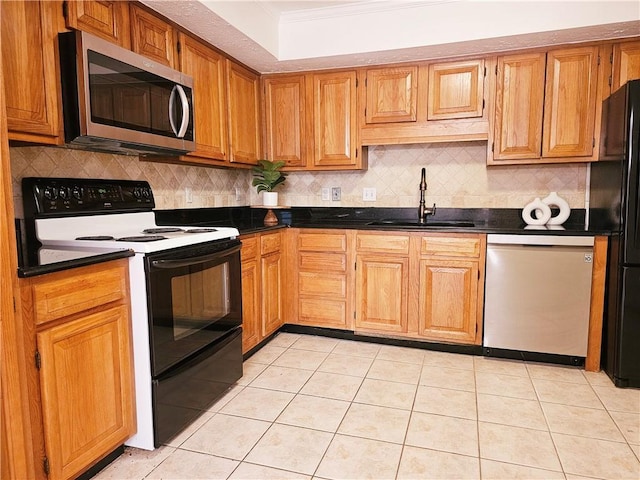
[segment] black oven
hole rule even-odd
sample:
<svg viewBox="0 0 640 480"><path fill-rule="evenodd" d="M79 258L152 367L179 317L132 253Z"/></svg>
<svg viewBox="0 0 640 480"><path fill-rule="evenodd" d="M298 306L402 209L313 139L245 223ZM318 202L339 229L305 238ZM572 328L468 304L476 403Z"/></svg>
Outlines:
<svg viewBox="0 0 640 480"><path fill-rule="evenodd" d="M214 400L242 376L241 323L242 323L240 241L233 239L204 243L145 255L150 338L154 434L154 441L156 448L173 436L209 407Z"/></svg>

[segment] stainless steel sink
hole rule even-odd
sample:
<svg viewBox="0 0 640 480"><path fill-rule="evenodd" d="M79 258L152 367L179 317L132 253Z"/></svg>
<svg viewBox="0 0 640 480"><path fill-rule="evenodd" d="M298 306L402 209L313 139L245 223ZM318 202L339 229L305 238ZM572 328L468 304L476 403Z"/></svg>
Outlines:
<svg viewBox="0 0 640 480"><path fill-rule="evenodd" d="M470 221L427 221L426 223L422 224L415 220L406 220L384 219L381 220L369 222L368 225L375 226L395 226L405 228L409 227L412 228L472 228L476 227L475 223Z"/></svg>

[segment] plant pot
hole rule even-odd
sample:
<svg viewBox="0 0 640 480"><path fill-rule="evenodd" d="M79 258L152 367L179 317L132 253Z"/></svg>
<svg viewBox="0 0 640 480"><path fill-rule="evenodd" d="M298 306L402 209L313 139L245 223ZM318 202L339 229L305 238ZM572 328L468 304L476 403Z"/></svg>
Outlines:
<svg viewBox="0 0 640 480"><path fill-rule="evenodd" d="M264 191L263 194L263 205L271 207L279 205L278 204L278 192L270 192Z"/></svg>

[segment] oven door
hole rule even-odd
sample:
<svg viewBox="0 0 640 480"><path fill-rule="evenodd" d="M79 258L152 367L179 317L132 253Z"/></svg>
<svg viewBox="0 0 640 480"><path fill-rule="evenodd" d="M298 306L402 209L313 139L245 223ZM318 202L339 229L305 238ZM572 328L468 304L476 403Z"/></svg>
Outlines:
<svg viewBox="0 0 640 480"><path fill-rule="evenodd" d="M241 290L240 241L235 239L216 242L210 242L153 254L146 256L148 304L150 326L152 375L156 377L174 365L214 343L242 324Z"/></svg>

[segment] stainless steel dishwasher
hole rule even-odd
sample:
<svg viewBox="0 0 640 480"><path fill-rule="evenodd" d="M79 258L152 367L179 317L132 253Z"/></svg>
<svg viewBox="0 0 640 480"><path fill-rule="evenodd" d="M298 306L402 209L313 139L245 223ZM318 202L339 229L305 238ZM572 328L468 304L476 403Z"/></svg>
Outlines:
<svg viewBox="0 0 640 480"><path fill-rule="evenodd" d="M487 240L484 329L483 346L486 354L491 355L493 349L500 349L580 357L586 357L589 321L592 266L594 237L585 236L537 235L515 235L489 234Z"/></svg>

